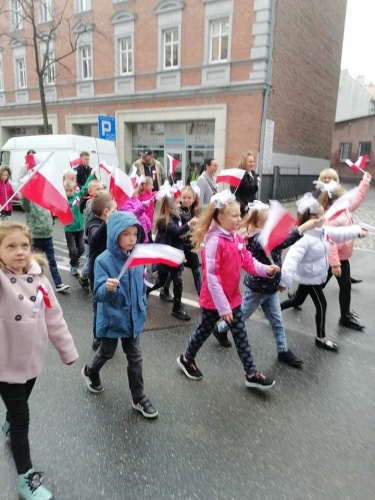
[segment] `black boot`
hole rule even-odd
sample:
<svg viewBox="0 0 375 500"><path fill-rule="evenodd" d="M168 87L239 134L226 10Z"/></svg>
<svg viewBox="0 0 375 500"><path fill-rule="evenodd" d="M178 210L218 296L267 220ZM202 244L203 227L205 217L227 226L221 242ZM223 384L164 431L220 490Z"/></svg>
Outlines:
<svg viewBox="0 0 375 500"><path fill-rule="evenodd" d="M160 292L159 298L164 301L170 303L172 303L174 300L173 296L169 293L169 290L166 291L163 287Z"/></svg>
<svg viewBox="0 0 375 500"><path fill-rule="evenodd" d="M182 304L183 303L178 303L180 304L174 304L173 308L172 309L172 316L176 317L179 319L187 321L191 319L191 317Z"/></svg>
<svg viewBox="0 0 375 500"><path fill-rule="evenodd" d="M358 318L352 313L347 313L347 314L341 317L338 323L342 326L359 331L361 331L364 329L364 325L363 325L359 322L359 318Z"/></svg>
<svg viewBox="0 0 375 500"><path fill-rule="evenodd" d="M214 336L217 340L221 347L227 348L231 347L232 344L230 340L228 339L227 332L219 332L217 324L216 324L214 328L213 333Z"/></svg>
<svg viewBox="0 0 375 500"><path fill-rule="evenodd" d="M357 284L362 282L364 280L358 279L356 279L351 277L351 283L353 284Z"/></svg>

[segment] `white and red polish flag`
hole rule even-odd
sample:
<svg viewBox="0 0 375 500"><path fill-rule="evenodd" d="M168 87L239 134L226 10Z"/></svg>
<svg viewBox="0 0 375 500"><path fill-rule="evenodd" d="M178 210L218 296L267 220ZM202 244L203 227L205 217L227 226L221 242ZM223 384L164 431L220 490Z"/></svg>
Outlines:
<svg viewBox="0 0 375 500"><path fill-rule="evenodd" d="M71 154L69 155L70 159L70 164L71 168L75 169L76 168L81 164L81 160L80 156L76 153L75 154Z"/></svg>
<svg viewBox="0 0 375 500"><path fill-rule="evenodd" d="M134 164L133 166L132 171L129 176L129 177L131 181L133 186L135 186L137 182L138 178L137 172L137 168Z"/></svg>
<svg viewBox="0 0 375 500"><path fill-rule="evenodd" d="M121 279L126 269L139 266L143 266L151 264L162 264L173 267L177 267L183 263L185 259L185 256L183 251L170 246L168 245L155 243L153 244L136 244L117 279Z"/></svg>
<svg viewBox="0 0 375 500"><path fill-rule="evenodd" d="M123 205L126 201L133 196L134 192L134 187L130 178L126 173L116 166L111 166L111 174L109 190L117 204L119 206Z"/></svg>
<svg viewBox="0 0 375 500"><path fill-rule="evenodd" d="M362 169L365 167L367 160L367 155L363 155L362 157L361 155L355 163L352 162L348 159L345 160L346 164L356 173L358 173L358 171L360 171L364 173L366 172Z"/></svg>
<svg viewBox="0 0 375 500"><path fill-rule="evenodd" d="M271 259L271 253L273 249L284 241L291 230L297 223L294 217L287 210L283 208L281 204L275 200L270 200L269 205L270 206L267 218L262 230L259 234L259 241L267 256Z"/></svg>
<svg viewBox="0 0 375 500"><path fill-rule="evenodd" d="M168 165L168 171L171 178L174 179L175 173L176 170L180 162L171 155L167 153Z"/></svg>
<svg viewBox="0 0 375 500"><path fill-rule="evenodd" d="M216 181L216 183L223 182L225 182L234 187L238 188L245 174L245 170L237 168L231 168L229 169L225 169L220 172L217 176Z"/></svg>
<svg viewBox="0 0 375 500"><path fill-rule="evenodd" d="M25 164L27 168L27 170L31 170L46 159L45 155L44 155L40 153L36 154L30 153L32 154L26 154L25 157Z"/></svg>
<svg viewBox="0 0 375 500"><path fill-rule="evenodd" d="M62 178L52 155L45 159L34 167L34 172L31 173L30 177L20 189L20 193L26 198L40 206L50 211L57 216L63 225L67 225L73 222L73 215L68 202L63 185ZM39 155L33 155L38 157L39 160Z"/></svg>
<svg viewBox="0 0 375 500"><path fill-rule="evenodd" d="M112 167L105 162L104 161L100 163L99 164L99 168L101 169L108 174L112 175Z"/></svg>
<svg viewBox="0 0 375 500"><path fill-rule="evenodd" d="M344 194L335 201L334 202L329 209L325 212L324 217L328 222L335 219L342 213L349 208L354 198L358 188L355 188L351 189Z"/></svg>

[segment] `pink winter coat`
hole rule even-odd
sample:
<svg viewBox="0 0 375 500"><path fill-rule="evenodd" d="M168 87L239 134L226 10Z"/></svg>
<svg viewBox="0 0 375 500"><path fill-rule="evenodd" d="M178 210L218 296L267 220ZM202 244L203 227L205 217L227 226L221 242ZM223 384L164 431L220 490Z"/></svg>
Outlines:
<svg viewBox="0 0 375 500"><path fill-rule="evenodd" d="M24 383L28 380L36 377L41 373L49 339L58 352L63 363L68 364L76 360L78 356L73 339L64 320L62 311L49 281L44 275L38 262L44 262L43 258L37 257L38 261L32 259L27 275L16 274L6 269L0 271L0 381L10 383ZM47 288L52 307L48 308L42 303L37 313L33 313L38 287L42 284Z"/></svg>
<svg viewBox="0 0 375 500"><path fill-rule="evenodd" d="M14 191L11 183L9 180L5 182L4 181L0 179L0 207L2 207L7 200L13 195ZM12 211L12 204L10 201L3 209L5 211Z"/></svg>
<svg viewBox="0 0 375 500"><path fill-rule="evenodd" d="M138 198L130 198L120 207L117 209L120 211L127 211L131 212L136 216L143 228L145 233L145 243L149 242L148 234L152 227L151 221L147 216L145 212L146 208Z"/></svg>
<svg viewBox="0 0 375 500"><path fill-rule="evenodd" d="M267 277L267 265L261 263L252 257L251 253L246 249L243 238L236 234L226 231L216 224L215 227L211 228L206 235L204 241L204 247L202 251L202 259L203 281L199 299L199 305L203 308L217 310L220 316L230 314L234 308L238 307L242 301L242 296L239 288L242 267L248 273L263 277Z"/></svg>
<svg viewBox="0 0 375 500"><path fill-rule="evenodd" d="M146 192L142 195L139 195L138 198L141 202L148 201L150 200L149 206L145 207L145 213L149 219L151 223L152 224L153 224L155 205L155 192Z"/></svg>
<svg viewBox="0 0 375 500"><path fill-rule="evenodd" d="M353 225L353 219L352 212L356 210L363 201L368 190L369 190L370 184L364 181L361 181L351 204L348 209L337 217L336 219L329 221L327 225L335 227L345 227ZM335 267L340 266L340 261L348 260L352 256L354 245L354 240L350 239L340 243L333 244L330 246L329 257L329 263L330 267Z"/></svg>

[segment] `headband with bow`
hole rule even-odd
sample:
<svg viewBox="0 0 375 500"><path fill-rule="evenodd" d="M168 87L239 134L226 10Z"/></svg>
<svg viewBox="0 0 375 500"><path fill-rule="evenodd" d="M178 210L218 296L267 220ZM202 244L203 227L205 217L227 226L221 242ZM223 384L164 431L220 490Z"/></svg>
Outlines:
<svg viewBox="0 0 375 500"><path fill-rule="evenodd" d="M319 204L318 202L313 196L310 192L304 194L302 198L301 198L296 202L297 206L297 210L299 214L304 214L308 209L310 213L311 214L315 215L318 213L319 209Z"/></svg>
<svg viewBox="0 0 375 500"><path fill-rule="evenodd" d="M215 209L219 209L223 207L225 205L227 205L232 202L236 201L236 199L233 193L228 189L226 189L212 196L210 200L210 203L214 202L215 204Z"/></svg>

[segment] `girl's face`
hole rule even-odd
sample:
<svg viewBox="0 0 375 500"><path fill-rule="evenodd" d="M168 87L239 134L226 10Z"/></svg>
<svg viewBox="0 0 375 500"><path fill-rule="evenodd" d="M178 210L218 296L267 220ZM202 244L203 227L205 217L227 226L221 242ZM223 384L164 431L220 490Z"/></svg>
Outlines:
<svg viewBox="0 0 375 500"><path fill-rule="evenodd" d="M322 177L321 181L326 184L327 184L331 181L334 180L332 176L330 174L326 174Z"/></svg>
<svg viewBox="0 0 375 500"><path fill-rule="evenodd" d="M228 208L225 212L218 215L218 220L221 227L227 231L231 232L239 229L241 218L240 208L236 205L235 205Z"/></svg>
<svg viewBox="0 0 375 500"><path fill-rule="evenodd" d="M5 170L1 175L1 180L5 182L9 179L9 172Z"/></svg>
<svg viewBox="0 0 375 500"><path fill-rule="evenodd" d="M256 163L255 158L254 156L250 155L247 158L246 165L246 169L247 171L251 170L251 171L255 170Z"/></svg>
<svg viewBox="0 0 375 500"><path fill-rule="evenodd" d="M189 208L193 203L194 201L194 197L190 190L184 190L181 195L181 202L182 206Z"/></svg>
<svg viewBox="0 0 375 500"><path fill-rule="evenodd" d="M145 186L145 191L149 193L152 192L153 188L153 182L150 178L150 180L148 180Z"/></svg>
<svg viewBox="0 0 375 500"><path fill-rule="evenodd" d="M19 274L23 274L23 269L29 265L31 257L31 248L29 239L23 232L16 230L3 239L0 245L0 258L7 268Z"/></svg>
<svg viewBox="0 0 375 500"><path fill-rule="evenodd" d="M170 205L170 210L174 211L178 211L180 204L180 202L181 198L179 197L175 198L174 198L173 202Z"/></svg>
<svg viewBox="0 0 375 500"><path fill-rule="evenodd" d="M69 172L64 175L64 180L70 182L74 182L75 184L76 180L76 176L73 172Z"/></svg>

